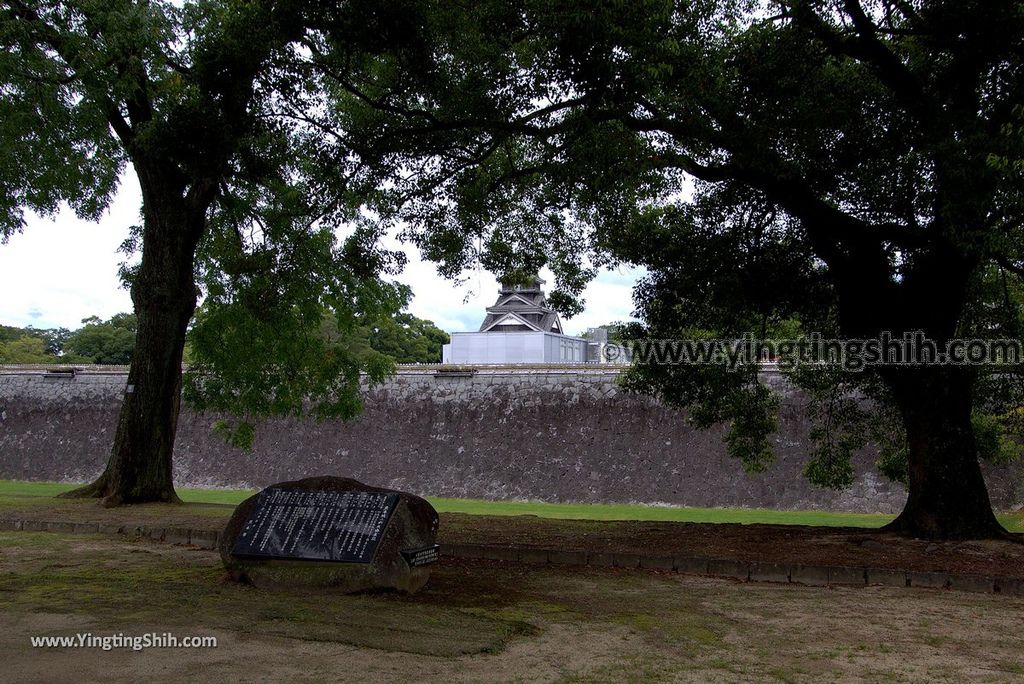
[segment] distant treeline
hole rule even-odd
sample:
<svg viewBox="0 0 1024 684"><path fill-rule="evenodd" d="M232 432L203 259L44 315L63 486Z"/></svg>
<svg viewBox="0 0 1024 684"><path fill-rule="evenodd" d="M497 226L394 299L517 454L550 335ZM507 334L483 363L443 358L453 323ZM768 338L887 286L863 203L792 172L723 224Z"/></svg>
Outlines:
<svg viewBox="0 0 1024 684"><path fill-rule="evenodd" d="M38 329L31 327L23 328L0 325L0 364L99 364L122 365L130 364L135 341L137 322L134 314L120 313L105 321L95 316L83 319L82 326L74 330L63 328ZM377 325L359 328L358 338L374 349L391 357L398 363L437 363L441 361L442 345L449 341L449 336L428 320L420 319L408 313L402 313ZM189 356L186 346L186 362Z"/></svg>
<svg viewBox="0 0 1024 684"><path fill-rule="evenodd" d="M137 322L134 314L120 313L105 321L95 316L83 319L81 327L75 330L61 327L48 329L22 328L0 325L0 364L45 364L49 363L74 364L130 364L134 344Z"/></svg>

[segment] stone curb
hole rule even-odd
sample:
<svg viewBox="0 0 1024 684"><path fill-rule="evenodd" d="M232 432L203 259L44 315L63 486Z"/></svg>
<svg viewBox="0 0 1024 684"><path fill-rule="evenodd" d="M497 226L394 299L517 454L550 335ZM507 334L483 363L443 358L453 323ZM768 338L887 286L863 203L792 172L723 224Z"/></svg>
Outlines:
<svg viewBox="0 0 1024 684"><path fill-rule="evenodd" d="M456 544L442 544L441 554L448 557L476 560L498 560L539 564L656 569L684 574L758 582L785 583L809 586L888 586L933 588L979 593L995 593L1024 596L1024 578L1017 578L898 570L863 567L826 566L744 561L683 556L676 557L582 551L573 551L511 546Z"/></svg>
<svg viewBox="0 0 1024 684"><path fill-rule="evenodd" d="M552 549L518 546L451 543L441 545L442 556L471 560L489 560L548 565L658 569L683 574L756 582L781 583L808 586L880 586L913 587L1024 596L1024 577L1005 577L939 572L910 571L882 568L792 564L681 556L668 556ZM120 535L212 550L216 549L220 538L220 531L178 527L140 526L95 523L75 523L64 521L17 520L0 518L0 531L25 531L82 534Z"/></svg>
<svg viewBox="0 0 1024 684"><path fill-rule="evenodd" d="M56 533L117 535L181 545L190 545L209 550L216 549L220 536L220 532L206 529L136 525L124 525L101 523L73 523L65 521L23 520L0 519L0 531L52 532Z"/></svg>

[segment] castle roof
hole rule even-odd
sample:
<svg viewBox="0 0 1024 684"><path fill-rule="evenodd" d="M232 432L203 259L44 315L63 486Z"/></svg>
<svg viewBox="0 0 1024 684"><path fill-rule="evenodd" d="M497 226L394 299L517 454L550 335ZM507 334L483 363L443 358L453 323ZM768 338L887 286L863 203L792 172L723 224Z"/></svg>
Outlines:
<svg viewBox="0 0 1024 684"><path fill-rule="evenodd" d="M524 284L502 281L497 302L486 310L486 316L480 327L479 332L498 332L529 331L563 333L561 322L556 312L547 307L542 288L544 281L537 276Z"/></svg>

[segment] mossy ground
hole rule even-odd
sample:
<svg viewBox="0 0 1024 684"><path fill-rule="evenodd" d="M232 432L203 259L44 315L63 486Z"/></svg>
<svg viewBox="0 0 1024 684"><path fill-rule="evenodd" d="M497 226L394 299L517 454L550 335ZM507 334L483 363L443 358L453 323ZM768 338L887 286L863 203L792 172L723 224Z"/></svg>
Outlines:
<svg viewBox="0 0 1024 684"><path fill-rule="evenodd" d="M218 555L166 545L96 536L65 538L51 533L0 533L0 570L0 596L5 596L8 610L53 613L84 613L103 627L112 628L127 622L183 627L198 624L252 634L282 636L433 655L451 656L500 650L508 639L533 631L527 622L463 609L442 610L427 603L404 600L396 595L362 596L331 596L258 590L226 580Z"/></svg>
<svg viewBox="0 0 1024 684"><path fill-rule="evenodd" d="M344 596L262 591L225 581L216 554L185 547L108 537L12 532L0 534L0 650L6 654L6 674L53 681L150 678L264 681L298 680L327 681L745 681L944 680L1013 681L1024 668L1024 640L1018 627L1024 599L936 591L877 588L836 589L737 583L653 572L446 560L437 566L427 588L416 596L384 595ZM137 635L153 629L181 634L217 634L221 644L210 651L103 652L30 649L29 635L120 632Z"/></svg>

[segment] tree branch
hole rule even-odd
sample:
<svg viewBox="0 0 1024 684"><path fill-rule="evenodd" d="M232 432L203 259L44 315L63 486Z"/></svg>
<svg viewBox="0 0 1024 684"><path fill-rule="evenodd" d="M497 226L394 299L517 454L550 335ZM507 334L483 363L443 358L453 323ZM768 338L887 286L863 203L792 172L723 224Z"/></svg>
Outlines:
<svg viewBox="0 0 1024 684"><path fill-rule="evenodd" d="M936 108L931 102L920 81L899 58L878 38L878 29L866 14L858 0L843 0L843 5L856 30L854 35L845 35L838 32L817 14L805 0L780 0L794 21L808 30L833 54L850 57L868 66L875 74L896 96L907 110L917 117L921 123L930 127L936 125L939 119Z"/></svg>
<svg viewBox="0 0 1024 684"><path fill-rule="evenodd" d="M83 61L80 55L59 31L44 21L36 11L20 0L12 0L13 12L15 17L34 26L36 30L32 33L31 42L47 46L57 54L66 64L71 73L71 81L79 81L88 95L100 105L111 126L127 150L130 144L134 139L134 130L122 114L119 107L106 92L99 88L91 87L81 72Z"/></svg>

